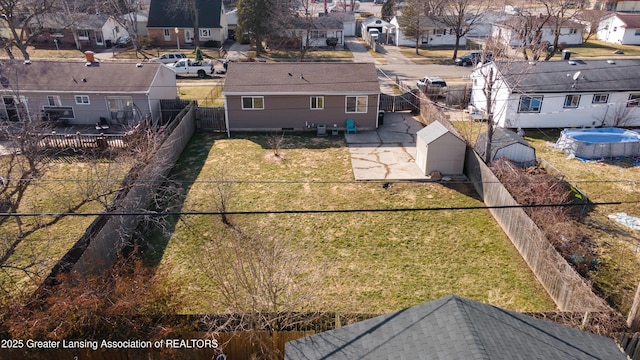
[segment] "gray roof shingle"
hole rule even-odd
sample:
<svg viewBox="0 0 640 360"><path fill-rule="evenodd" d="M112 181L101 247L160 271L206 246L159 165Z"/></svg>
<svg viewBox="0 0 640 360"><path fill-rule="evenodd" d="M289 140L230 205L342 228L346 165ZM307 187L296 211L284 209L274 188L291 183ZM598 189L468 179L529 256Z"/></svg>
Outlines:
<svg viewBox="0 0 640 360"><path fill-rule="evenodd" d="M610 63L606 60L601 60L571 60L572 64L567 61L545 61L539 62L513 61L496 61L495 64L499 71L501 76L506 82L512 92L519 93L595 92L622 91L640 91L640 60L634 59L615 60ZM577 72L579 72L577 80L572 79Z"/></svg>
<svg viewBox="0 0 640 360"><path fill-rule="evenodd" d="M627 359L611 339L535 318L455 296L442 298L326 332L288 342L285 348L285 360L336 359L472 359L487 360L506 359L591 359L622 360Z"/></svg>
<svg viewBox="0 0 640 360"><path fill-rule="evenodd" d="M106 92L147 92L162 64L156 63L144 63L141 67L137 67L135 62L111 62L95 63L90 66L86 66L84 61L56 61L34 60L29 64L24 64L19 61L3 61L0 65L0 72L9 82L8 89L19 89L23 91L50 91L93 92L97 91Z"/></svg>
<svg viewBox="0 0 640 360"><path fill-rule="evenodd" d="M266 63L236 62L229 65L223 90L223 94L273 94L278 93L313 94L378 94L380 90L375 65L371 63L302 63L298 62L284 63Z"/></svg>

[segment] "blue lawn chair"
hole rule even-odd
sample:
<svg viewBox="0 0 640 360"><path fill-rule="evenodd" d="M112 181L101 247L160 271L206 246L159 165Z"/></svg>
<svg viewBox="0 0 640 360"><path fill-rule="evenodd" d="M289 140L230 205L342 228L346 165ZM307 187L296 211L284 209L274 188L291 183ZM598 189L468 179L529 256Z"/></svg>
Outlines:
<svg viewBox="0 0 640 360"><path fill-rule="evenodd" d="M347 134L351 132L352 133L357 133L357 125L356 125L354 120L350 118L346 120L346 132Z"/></svg>

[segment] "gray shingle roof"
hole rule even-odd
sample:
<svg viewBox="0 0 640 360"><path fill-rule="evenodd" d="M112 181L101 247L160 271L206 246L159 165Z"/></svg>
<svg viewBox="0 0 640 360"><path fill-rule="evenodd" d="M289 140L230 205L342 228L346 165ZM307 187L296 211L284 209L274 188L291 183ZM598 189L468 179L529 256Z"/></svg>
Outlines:
<svg viewBox="0 0 640 360"><path fill-rule="evenodd" d="M147 28L189 28L193 27L193 21L190 14L185 11L178 11L171 8L180 2L173 0L153 0L150 5ZM200 28L221 28L220 22L222 5L221 0L196 0L197 4Z"/></svg>
<svg viewBox="0 0 640 360"><path fill-rule="evenodd" d="M512 145L518 144L529 148L534 149L525 139L511 130L500 127L496 127L492 136L491 149L491 155L490 159L494 159L498 151ZM487 132L484 132L479 135L474 148L479 155L484 158L486 153ZM535 162L535 155L532 161Z"/></svg>
<svg viewBox="0 0 640 360"><path fill-rule="evenodd" d="M599 60L572 60L573 64L566 61L544 61L531 64L525 61L510 62L506 61L496 61L495 64L512 92L523 93L586 92L635 91L640 90L640 60L629 59L617 60L612 65L604 59ZM574 76L579 70L578 80L573 80Z"/></svg>
<svg viewBox="0 0 640 360"><path fill-rule="evenodd" d="M467 359L509 359L591 359L622 360L627 359L611 339L535 318L455 296L449 296L433 301L315 335L288 342L285 348L285 360L308 359L376 359Z"/></svg>
<svg viewBox="0 0 640 360"><path fill-rule="evenodd" d="M326 30L334 30L338 29L342 30L344 26L343 22L336 18L331 17L327 16L321 17L313 17L308 19L303 17L295 17L291 19L291 26L293 29Z"/></svg>
<svg viewBox="0 0 640 360"><path fill-rule="evenodd" d="M377 74L374 63L302 63L298 62L286 63L264 63L236 62L229 65L223 90L224 94L237 94L244 93L259 94L288 93L311 94L343 94L347 93L368 94L376 94L380 92Z"/></svg>
<svg viewBox="0 0 640 360"><path fill-rule="evenodd" d="M640 28L640 14L629 14L617 13L616 16L623 22L624 22L626 27L630 29L639 28Z"/></svg>
<svg viewBox="0 0 640 360"><path fill-rule="evenodd" d="M95 63L91 66L85 66L86 62L82 61L55 61L33 60L31 64L24 64L20 61L3 61L0 65L0 72L9 82L8 89L18 89L24 91L54 91L93 92L97 91L108 92L143 92L148 90L161 65L157 63L144 63L142 67L137 67L135 62L111 62Z"/></svg>

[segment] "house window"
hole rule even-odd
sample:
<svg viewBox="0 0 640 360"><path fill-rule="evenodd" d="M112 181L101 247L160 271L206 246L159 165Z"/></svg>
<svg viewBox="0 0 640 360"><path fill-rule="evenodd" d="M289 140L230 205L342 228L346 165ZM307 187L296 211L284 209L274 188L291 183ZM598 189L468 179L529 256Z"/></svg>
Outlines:
<svg viewBox="0 0 640 360"><path fill-rule="evenodd" d="M77 33L79 40L89 40L89 30L77 30Z"/></svg>
<svg viewBox="0 0 640 360"><path fill-rule="evenodd" d="M640 36L640 29L636 29L635 32L635 36Z"/></svg>
<svg viewBox="0 0 640 360"><path fill-rule="evenodd" d="M260 110L264 109L264 97L262 96L243 96L242 99L242 109L245 110Z"/></svg>
<svg viewBox="0 0 640 360"><path fill-rule="evenodd" d="M51 37L64 37L63 31L60 29L49 29L49 33Z"/></svg>
<svg viewBox="0 0 640 360"><path fill-rule="evenodd" d="M212 34L211 29L200 29L200 37L207 38L213 37L212 36Z"/></svg>
<svg viewBox="0 0 640 360"><path fill-rule="evenodd" d="M519 113L540 113L541 105L543 98L542 96L521 96L520 99L518 110Z"/></svg>
<svg viewBox="0 0 640 360"><path fill-rule="evenodd" d="M367 113L367 106L368 100L367 96L346 96L346 113Z"/></svg>
<svg viewBox="0 0 640 360"><path fill-rule="evenodd" d="M576 28L570 28L569 30L569 34L572 35L572 34L576 34L578 33L578 29Z"/></svg>
<svg viewBox="0 0 640 360"><path fill-rule="evenodd" d="M613 27L613 30L614 32L617 31L617 27Z"/></svg>
<svg viewBox="0 0 640 360"><path fill-rule="evenodd" d="M119 97L106 97L107 107L109 111L111 120L121 124L129 121L134 119L134 106L132 97L128 96L123 96Z"/></svg>
<svg viewBox="0 0 640 360"><path fill-rule="evenodd" d="M577 108L579 104L580 99L580 95L568 95L565 97L564 108Z"/></svg>
<svg viewBox="0 0 640 360"><path fill-rule="evenodd" d="M89 96L87 95L76 95L75 98L75 103L81 105L86 105L90 104Z"/></svg>
<svg viewBox="0 0 640 360"><path fill-rule="evenodd" d="M434 35L446 35L446 29L434 29L433 32Z"/></svg>
<svg viewBox="0 0 640 360"><path fill-rule="evenodd" d="M47 100L48 106L52 107L56 107L61 106L61 104L60 97L56 95L49 95L48 97L47 95Z"/></svg>
<svg viewBox="0 0 640 360"><path fill-rule="evenodd" d="M608 101L608 94L594 94L593 98L592 103L607 103Z"/></svg>
<svg viewBox="0 0 640 360"><path fill-rule="evenodd" d="M326 31L322 31L312 30L310 33L310 38L313 39L321 39L326 38Z"/></svg>
<svg viewBox="0 0 640 360"><path fill-rule="evenodd" d="M640 94L630 94L629 97L629 99L627 103L627 107L636 107L640 106Z"/></svg>
<svg viewBox="0 0 640 360"><path fill-rule="evenodd" d="M163 29L163 36L165 41L169 41L171 38L171 31L172 30L164 28L166 29Z"/></svg>
<svg viewBox="0 0 640 360"><path fill-rule="evenodd" d="M310 108L313 110L320 110L324 109L324 97L322 96L311 96L310 99Z"/></svg>

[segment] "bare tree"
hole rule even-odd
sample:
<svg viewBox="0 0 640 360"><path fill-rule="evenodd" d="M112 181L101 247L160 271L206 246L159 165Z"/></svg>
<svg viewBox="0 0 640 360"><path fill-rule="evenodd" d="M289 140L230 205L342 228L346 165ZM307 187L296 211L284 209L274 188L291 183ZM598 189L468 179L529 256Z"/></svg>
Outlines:
<svg viewBox="0 0 640 360"><path fill-rule="evenodd" d="M407 0L404 4L402 16L399 19L399 24L405 37L415 40L415 47L416 55L419 55L420 41L427 31L427 20L425 16L426 8L426 3L420 0Z"/></svg>
<svg viewBox="0 0 640 360"><path fill-rule="evenodd" d="M562 34L563 28L573 20L579 10L571 5L572 0L541 0L542 4L545 8L548 16L551 21L549 23L553 28L554 37L550 48L546 53L545 60L548 60L554 56L560 49L559 39Z"/></svg>
<svg viewBox="0 0 640 360"><path fill-rule="evenodd" d="M273 353L271 348L261 341L260 333L286 330L313 320L314 307L320 287L322 265L311 266L310 257L299 249L278 239L260 234L250 235L236 227L227 229L208 241L204 248L201 267L211 282L215 296L211 296L212 306L223 309L225 313L233 314L233 318L223 322L211 321L211 331L244 331L262 346L262 358L272 359L283 355Z"/></svg>
<svg viewBox="0 0 640 360"><path fill-rule="evenodd" d="M457 54L460 44L460 39L464 37L481 19L482 12L485 12L488 7L488 3L484 0L446 0L444 7L444 15L441 19L441 21L450 27L453 31L456 38L454 46L453 59L457 58Z"/></svg>
<svg viewBox="0 0 640 360"><path fill-rule="evenodd" d="M11 48L14 47L18 48L25 60L29 60L30 57L27 50L27 46L39 35L41 34L44 28L42 24L42 17L50 12L51 10L56 8L57 0L7 0L5 1L0 1L0 22L8 32L9 36L2 39L5 50L10 59L14 58Z"/></svg>
<svg viewBox="0 0 640 360"><path fill-rule="evenodd" d="M100 11L110 15L117 21L120 26L127 30L132 39L132 41L137 53L141 51L138 38L139 31L138 26L138 17L140 13L140 9L137 1L130 1L107 0L100 3Z"/></svg>

